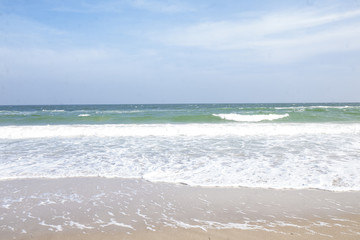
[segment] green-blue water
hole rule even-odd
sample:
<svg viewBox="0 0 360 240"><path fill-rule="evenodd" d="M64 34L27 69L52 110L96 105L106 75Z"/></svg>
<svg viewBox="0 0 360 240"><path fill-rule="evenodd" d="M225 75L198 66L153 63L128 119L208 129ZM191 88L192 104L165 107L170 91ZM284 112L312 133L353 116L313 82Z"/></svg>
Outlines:
<svg viewBox="0 0 360 240"><path fill-rule="evenodd" d="M174 183L183 182L191 185L212 186L238 186L272 188L316 188L339 191L360 190L360 103L330 103L312 104L195 104L161 105L80 105L36 106L0 106L0 179L89 177L100 176L106 177L137 178Z"/></svg>
<svg viewBox="0 0 360 240"><path fill-rule="evenodd" d="M313 103L301 104L298 103L294 104L195 104L155 105L60 105L26 106L0 106L0 125L46 125L59 124L63 125L74 124L131 124L174 123L214 123L237 122L293 122L297 123L304 122L360 122L360 103L331 103L311 104ZM276 119L266 117L266 115L272 116ZM259 117L250 118L257 115L262 115Z"/></svg>

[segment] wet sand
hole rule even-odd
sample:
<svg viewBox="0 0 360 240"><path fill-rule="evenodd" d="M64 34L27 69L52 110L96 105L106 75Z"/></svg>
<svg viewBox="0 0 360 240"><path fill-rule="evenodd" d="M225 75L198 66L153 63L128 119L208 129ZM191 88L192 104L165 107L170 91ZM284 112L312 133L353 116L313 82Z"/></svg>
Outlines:
<svg viewBox="0 0 360 240"><path fill-rule="evenodd" d="M213 188L195 187L179 184L153 183L143 180L92 178L69 178L65 179L36 179L8 180L0 182L0 239L135 239L279 239L360 239L360 192L332 192L320 190L286 190L243 188Z"/></svg>

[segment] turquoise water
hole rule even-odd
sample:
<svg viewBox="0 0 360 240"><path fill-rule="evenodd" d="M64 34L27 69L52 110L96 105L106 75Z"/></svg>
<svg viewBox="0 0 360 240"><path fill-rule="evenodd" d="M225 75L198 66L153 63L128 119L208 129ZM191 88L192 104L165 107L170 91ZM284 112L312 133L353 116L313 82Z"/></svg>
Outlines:
<svg viewBox="0 0 360 240"><path fill-rule="evenodd" d="M360 122L360 103L331 103L313 104L310 103L306 104L189 104L167 105L55 105L33 106L0 106L0 125L29 125L70 124L141 124L164 123L215 123L238 122L292 122L296 123L305 122Z"/></svg>
<svg viewBox="0 0 360 240"><path fill-rule="evenodd" d="M155 182L186 183L190 185L235 187L239 186L283 189L288 188L300 189L307 188L315 188L338 191L360 191L360 103L323 103L321 104L206 104L162 105L86 105L30 106L0 106L0 179L91 177L140 178Z"/></svg>

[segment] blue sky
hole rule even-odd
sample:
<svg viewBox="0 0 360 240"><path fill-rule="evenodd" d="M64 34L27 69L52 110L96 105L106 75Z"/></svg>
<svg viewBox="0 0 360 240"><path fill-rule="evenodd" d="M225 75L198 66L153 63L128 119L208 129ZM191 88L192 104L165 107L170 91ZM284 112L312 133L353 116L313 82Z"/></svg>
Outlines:
<svg viewBox="0 0 360 240"><path fill-rule="evenodd" d="M0 104L97 104L110 103L233 103L256 102L360 102L360 1L307 0L259 1L225 1L199 0L193 1L161 0L78 0L0 0Z"/></svg>

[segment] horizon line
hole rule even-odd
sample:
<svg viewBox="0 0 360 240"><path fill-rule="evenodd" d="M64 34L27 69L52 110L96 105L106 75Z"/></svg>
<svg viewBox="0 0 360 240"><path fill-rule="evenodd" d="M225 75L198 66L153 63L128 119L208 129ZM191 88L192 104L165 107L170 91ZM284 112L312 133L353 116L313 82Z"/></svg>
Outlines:
<svg viewBox="0 0 360 240"><path fill-rule="evenodd" d="M0 104L0 106L78 106L99 105L205 105L226 104L345 104L343 103L350 104L360 104L360 102L349 101L339 102L341 101L328 102L330 101L325 101L323 102L225 102L199 103L70 103L48 104Z"/></svg>

